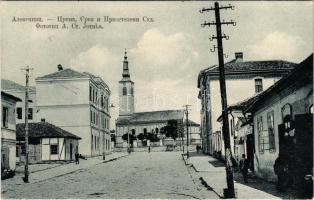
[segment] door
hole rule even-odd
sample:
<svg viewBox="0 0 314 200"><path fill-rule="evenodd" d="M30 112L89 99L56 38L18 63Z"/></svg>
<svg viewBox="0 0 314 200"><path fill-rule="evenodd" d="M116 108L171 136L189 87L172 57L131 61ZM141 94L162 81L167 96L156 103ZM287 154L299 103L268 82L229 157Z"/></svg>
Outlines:
<svg viewBox="0 0 314 200"><path fill-rule="evenodd" d="M254 172L254 136L253 134L249 134L248 136L247 134L246 146L247 158L249 162L249 166L250 170Z"/></svg>
<svg viewBox="0 0 314 200"><path fill-rule="evenodd" d="M72 153L73 155L73 146L71 142L70 147L70 160L73 160Z"/></svg>

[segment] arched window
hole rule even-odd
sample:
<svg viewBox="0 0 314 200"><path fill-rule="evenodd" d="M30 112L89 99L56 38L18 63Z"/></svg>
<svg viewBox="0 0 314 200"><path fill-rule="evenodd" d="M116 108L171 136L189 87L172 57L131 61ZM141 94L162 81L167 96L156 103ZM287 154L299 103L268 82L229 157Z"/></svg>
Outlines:
<svg viewBox="0 0 314 200"><path fill-rule="evenodd" d="M286 122L292 120L292 108L291 104L288 103L286 104L282 107L282 116L283 122Z"/></svg>
<svg viewBox="0 0 314 200"><path fill-rule="evenodd" d="M156 127L155 132L158 133L159 129L157 128Z"/></svg>
<svg viewBox="0 0 314 200"><path fill-rule="evenodd" d="M127 95L127 89L124 85L123 90L123 94L124 96Z"/></svg>
<svg viewBox="0 0 314 200"><path fill-rule="evenodd" d="M147 134L147 129L145 127L143 130L144 134Z"/></svg>

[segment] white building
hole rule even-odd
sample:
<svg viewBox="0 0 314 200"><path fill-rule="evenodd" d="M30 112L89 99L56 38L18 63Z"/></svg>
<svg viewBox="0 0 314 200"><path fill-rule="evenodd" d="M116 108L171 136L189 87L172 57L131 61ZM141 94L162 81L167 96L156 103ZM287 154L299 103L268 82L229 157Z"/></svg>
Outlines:
<svg viewBox="0 0 314 200"><path fill-rule="evenodd" d="M15 96L21 99L22 101L16 103L16 113L15 111L16 117L16 123L25 123L25 86L21 85L10 80L2 79L1 80L1 90L5 92ZM36 91L35 87L29 87L29 91L28 118L29 122L36 122L38 121L37 117L36 100Z"/></svg>
<svg viewBox="0 0 314 200"><path fill-rule="evenodd" d="M200 125L191 120L188 120L188 122L189 144L194 145L201 145L200 130ZM184 132L184 140L186 144L187 138L187 132L186 119L183 120Z"/></svg>
<svg viewBox="0 0 314 200"><path fill-rule="evenodd" d="M69 68L63 69L61 65L58 65L58 70L57 72L36 78L38 118L58 126L63 129L75 134L83 139L79 141L79 153L86 156L93 156L100 155L111 152L109 124L110 124L109 99L111 93L109 88L101 78L85 72L81 73Z"/></svg>
<svg viewBox="0 0 314 200"><path fill-rule="evenodd" d="M280 60L260 61L243 61L243 56L242 52L235 53L235 59L225 64L224 68L225 70L226 89L228 106L250 97L266 89L272 85L282 77L294 68L295 64L290 62ZM214 142L214 135L221 138L224 138L218 135L221 134L221 125L217 120L222 111L221 106L221 99L219 79L219 72L218 65L214 65L201 71L198 78L199 98L202 104L201 115L201 132L203 143L203 151L212 155L216 147L213 146ZM224 157L224 145L220 143L221 156Z"/></svg>
<svg viewBox="0 0 314 200"><path fill-rule="evenodd" d="M16 129L15 114L15 110L16 102L18 102L22 100L18 98L5 92L1 91L1 115L2 119L1 124L1 176L2 178L6 177L9 173L15 171L16 165Z"/></svg>

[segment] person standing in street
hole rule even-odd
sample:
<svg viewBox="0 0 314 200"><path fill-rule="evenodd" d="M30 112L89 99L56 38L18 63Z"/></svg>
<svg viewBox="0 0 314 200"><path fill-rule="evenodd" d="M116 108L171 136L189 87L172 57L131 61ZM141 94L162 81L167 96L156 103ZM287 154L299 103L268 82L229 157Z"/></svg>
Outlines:
<svg viewBox="0 0 314 200"><path fill-rule="evenodd" d="M149 154L151 149L149 145L148 150L148 152Z"/></svg>
<svg viewBox="0 0 314 200"><path fill-rule="evenodd" d="M243 176L244 182L247 183L248 183L248 170L249 166L248 161L245 157L245 154L242 154L242 159L240 161L240 169Z"/></svg>
<svg viewBox="0 0 314 200"><path fill-rule="evenodd" d="M79 164L79 155L77 151L75 154L75 160L76 164Z"/></svg>

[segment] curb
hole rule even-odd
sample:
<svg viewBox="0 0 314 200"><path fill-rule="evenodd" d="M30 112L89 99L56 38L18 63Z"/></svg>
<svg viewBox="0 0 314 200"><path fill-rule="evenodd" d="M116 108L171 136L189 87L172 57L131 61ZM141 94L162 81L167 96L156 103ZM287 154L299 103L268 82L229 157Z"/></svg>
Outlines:
<svg viewBox="0 0 314 200"><path fill-rule="evenodd" d="M214 192L220 199L225 199L224 196L220 195L216 190L213 190L215 189L211 187L203 178L204 177L201 177L199 178L202 184L203 186L204 184L204 188L205 187L209 190Z"/></svg>

